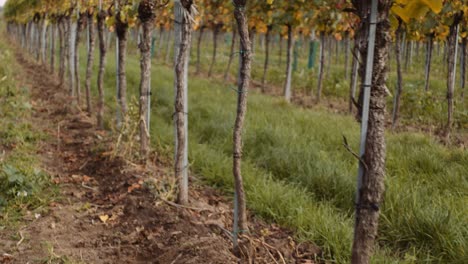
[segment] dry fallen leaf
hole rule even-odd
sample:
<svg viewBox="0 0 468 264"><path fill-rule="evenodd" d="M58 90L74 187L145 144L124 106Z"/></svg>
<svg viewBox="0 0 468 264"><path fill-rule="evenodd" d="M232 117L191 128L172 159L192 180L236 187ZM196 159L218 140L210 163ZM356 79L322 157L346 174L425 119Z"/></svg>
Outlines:
<svg viewBox="0 0 468 264"><path fill-rule="evenodd" d="M71 175L71 177L73 181L73 182L78 183L80 183L82 179L82 176L80 175Z"/></svg>
<svg viewBox="0 0 468 264"><path fill-rule="evenodd" d="M101 156L105 157L108 156L112 156L113 154L113 152L112 151L109 151L101 153Z"/></svg>
<svg viewBox="0 0 468 264"><path fill-rule="evenodd" d="M141 188L141 185L139 184L132 184L132 185L128 187L128 193L131 193L133 190Z"/></svg>
<svg viewBox="0 0 468 264"><path fill-rule="evenodd" d="M12 255L7 253L3 253L1 257L0 255L0 263L8 263L15 257Z"/></svg>
<svg viewBox="0 0 468 264"><path fill-rule="evenodd" d="M106 223L109 218L109 216L107 215L100 215L99 218L103 223Z"/></svg>
<svg viewBox="0 0 468 264"><path fill-rule="evenodd" d="M92 178L86 175L84 175L82 181L85 182L89 182Z"/></svg>

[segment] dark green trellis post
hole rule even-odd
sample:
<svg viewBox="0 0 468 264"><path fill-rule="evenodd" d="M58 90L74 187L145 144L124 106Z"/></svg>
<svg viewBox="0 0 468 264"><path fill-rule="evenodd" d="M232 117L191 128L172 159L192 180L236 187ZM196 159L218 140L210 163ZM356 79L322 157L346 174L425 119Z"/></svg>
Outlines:
<svg viewBox="0 0 468 264"><path fill-rule="evenodd" d="M293 71L297 71L298 67L298 54L300 49L302 45L301 41L300 40L296 42L296 45L294 45L293 56Z"/></svg>
<svg viewBox="0 0 468 264"><path fill-rule="evenodd" d="M309 52L308 65L308 69L310 69L314 68L315 64L316 55L317 51L317 47L318 45L317 41L314 40L316 39L311 39L309 43Z"/></svg>

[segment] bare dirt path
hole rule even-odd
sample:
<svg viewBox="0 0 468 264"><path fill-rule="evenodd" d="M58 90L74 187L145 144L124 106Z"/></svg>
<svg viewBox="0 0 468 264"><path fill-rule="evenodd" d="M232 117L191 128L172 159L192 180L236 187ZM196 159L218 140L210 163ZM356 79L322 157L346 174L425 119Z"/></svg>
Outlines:
<svg viewBox="0 0 468 264"><path fill-rule="evenodd" d="M145 167L111 155L112 139L106 132L94 130L94 120L69 103L71 99L45 68L25 59L19 51L16 56L20 66L19 81L29 87L32 95L33 123L48 136L41 144L39 154L43 162L43 169L51 175L53 181L60 189L60 198L51 204L47 212L42 215L26 214L18 230L7 230L0 237L7 246L2 251L12 256L2 259L4 263L204 263L260 263L317 263L312 260L321 251L310 243L296 243L291 237L291 233L272 224L268 225L253 218L252 228L253 232L243 238L244 252L241 261L232 254L230 234L231 209L227 200L214 190L199 185L190 192L194 202L189 209L179 207L168 201L173 194L173 184L168 172L169 162L155 158L155 164Z"/></svg>

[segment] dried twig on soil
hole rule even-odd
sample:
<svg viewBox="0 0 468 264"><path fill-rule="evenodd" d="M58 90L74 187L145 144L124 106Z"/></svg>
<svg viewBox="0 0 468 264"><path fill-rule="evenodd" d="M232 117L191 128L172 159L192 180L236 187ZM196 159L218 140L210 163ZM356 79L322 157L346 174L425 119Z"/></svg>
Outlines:
<svg viewBox="0 0 468 264"><path fill-rule="evenodd" d="M255 248L262 246L267 251L268 255L272 258L275 263L279 264L279 263L275 257L273 255L270 250L271 250L275 251L281 261L281 263L286 264L286 262L282 254L278 249L271 245L267 243L262 239L257 239L243 234L241 237L248 239L252 246Z"/></svg>
<svg viewBox="0 0 468 264"><path fill-rule="evenodd" d="M171 263L171 264L175 264L178 259L182 256L182 253L180 253Z"/></svg>
<svg viewBox="0 0 468 264"><path fill-rule="evenodd" d="M23 241L24 241L24 237L21 231L19 231L20 239L17 243L16 245L18 248Z"/></svg>
<svg viewBox="0 0 468 264"><path fill-rule="evenodd" d="M83 181L81 185L81 186L85 188L93 191L97 191L97 189L86 185Z"/></svg>
<svg viewBox="0 0 468 264"><path fill-rule="evenodd" d="M281 252L276 248L272 246L267 243L262 239L261 241L260 239L261 244L267 248L267 252L272 256L271 251L270 253L270 249L269 251L268 248L276 251L276 252L281 260L283 264L286 264L286 262ZM275 261L276 263L276 260Z"/></svg>
<svg viewBox="0 0 468 264"><path fill-rule="evenodd" d="M79 168L79 170L81 170L89 163L90 159L87 159Z"/></svg>

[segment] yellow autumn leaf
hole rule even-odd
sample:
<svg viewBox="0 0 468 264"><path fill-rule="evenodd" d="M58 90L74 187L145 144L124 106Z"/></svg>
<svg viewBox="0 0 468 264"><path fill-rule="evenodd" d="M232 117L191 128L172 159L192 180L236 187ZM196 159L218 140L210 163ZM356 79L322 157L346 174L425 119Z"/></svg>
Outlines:
<svg viewBox="0 0 468 264"><path fill-rule="evenodd" d="M442 9L443 4L442 0L414 0L403 6L403 2L393 6L391 10L394 14L401 18L405 23L409 23L410 19L414 18L418 18L423 16L430 10L435 13L439 13Z"/></svg>
<svg viewBox="0 0 468 264"><path fill-rule="evenodd" d="M267 0L267 4L272 5L274 0Z"/></svg>
<svg viewBox="0 0 468 264"><path fill-rule="evenodd" d="M403 8L400 6L393 6L391 10L392 12L393 13L400 18L406 23L408 23L411 18L404 8Z"/></svg>
<svg viewBox="0 0 468 264"><path fill-rule="evenodd" d="M443 7L443 0L421 0L421 2L425 4L428 7L435 13L440 13Z"/></svg>
<svg viewBox="0 0 468 264"><path fill-rule="evenodd" d="M103 223L106 223L109 218L109 216L107 215L100 215L99 218Z"/></svg>

